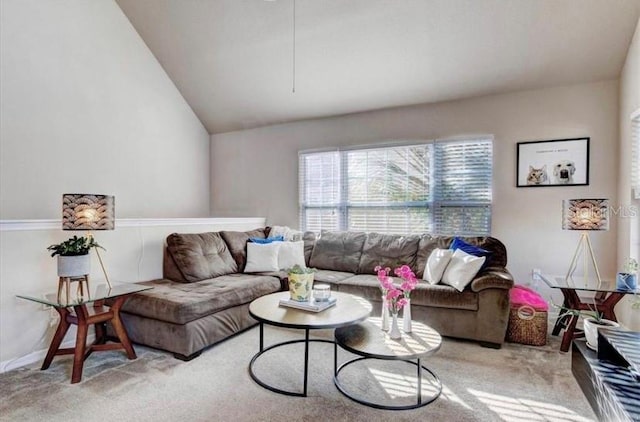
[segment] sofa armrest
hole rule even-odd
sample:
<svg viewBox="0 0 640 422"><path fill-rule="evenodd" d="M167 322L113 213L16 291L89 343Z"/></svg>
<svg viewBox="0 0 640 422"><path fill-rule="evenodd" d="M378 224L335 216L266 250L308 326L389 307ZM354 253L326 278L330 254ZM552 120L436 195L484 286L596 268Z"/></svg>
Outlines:
<svg viewBox="0 0 640 422"><path fill-rule="evenodd" d="M494 288L507 290L513 287L514 283L513 277L506 268L500 267L490 267L481 272L477 278L472 281L470 287L472 291L477 292L487 289Z"/></svg>

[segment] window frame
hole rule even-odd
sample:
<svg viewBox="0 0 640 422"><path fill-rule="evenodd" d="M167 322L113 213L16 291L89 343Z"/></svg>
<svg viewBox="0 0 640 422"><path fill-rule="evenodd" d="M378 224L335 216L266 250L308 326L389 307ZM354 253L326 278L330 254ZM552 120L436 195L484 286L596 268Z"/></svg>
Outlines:
<svg viewBox="0 0 640 422"><path fill-rule="evenodd" d="M343 231L350 230L349 211L353 209L370 209L379 208L387 210L393 209L420 210L427 208L425 227L426 232L434 234L457 234L473 236L479 236L490 235L491 231L493 200L493 148L494 138L490 135L480 135L471 137L436 140L417 140L388 142L340 148L305 150L299 152L299 218L301 230L308 230L308 222L305 218L309 210L333 210L337 213L336 220L337 226L330 229ZM348 179L348 161L349 153L355 151L381 150L397 148L415 147L429 147L424 156L430 160L425 165L428 170L429 185L427 199L423 201L402 201L369 205L353 205L349 199ZM436 150L439 144L475 144L479 146L484 142L488 143L489 153L489 170L483 174L488 180L487 192L488 200L446 200L436 195L436 184L438 179L435 175L436 164ZM307 193L305 189L308 185L305 181L306 173L305 157L314 154L337 153L339 165L338 198L338 204L334 206L307 205L305 201ZM462 207L464 211L476 208L481 208L488 213L482 226L487 230L470 233L441 233L443 221L436 221L436 211L449 207ZM323 226L318 230L324 230Z"/></svg>

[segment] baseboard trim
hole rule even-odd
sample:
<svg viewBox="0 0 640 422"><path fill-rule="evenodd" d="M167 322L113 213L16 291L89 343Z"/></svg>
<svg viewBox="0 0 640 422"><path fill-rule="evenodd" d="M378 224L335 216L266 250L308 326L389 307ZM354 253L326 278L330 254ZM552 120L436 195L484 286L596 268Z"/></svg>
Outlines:
<svg viewBox="0 0 640 422"><path fill-rule="evenodd" d="M21 367L33 364L38 362L42 362L46 356L48 349L39 350L17 358L7 360L0 362L0 373L4 373ZM60 348L71 348L75 347L75 339L71 339L61 344ZM87 344L91 344L95 339L95 334L91 334L87 336Z"/></svg>
<svg viewBox="0 0 640 422"><path fill-rule="evenodd" d="M116 219L116 228L137 227L181 226L190 226L199 225L214 226L218 228L232 227L240 224L255 225L256 228L265 226L266 219L262 217L252 217L248 218L160 218L138 219ZM61 220L49 219L43 220L0 220L0 232L11 231L57 230L61 230L62 224Z"/></svg>

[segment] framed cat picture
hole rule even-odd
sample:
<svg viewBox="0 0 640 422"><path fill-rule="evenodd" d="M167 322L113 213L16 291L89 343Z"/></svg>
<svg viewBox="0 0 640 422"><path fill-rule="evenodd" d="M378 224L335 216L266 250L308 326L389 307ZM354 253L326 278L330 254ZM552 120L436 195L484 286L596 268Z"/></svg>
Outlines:
<svg viewBox="0 0 640 422"><path fill-rule="evenodd" d="M517 154L516 187L524 187L567 186L589 185L589 137L578 138L522 142L517 143Z"/></svg>

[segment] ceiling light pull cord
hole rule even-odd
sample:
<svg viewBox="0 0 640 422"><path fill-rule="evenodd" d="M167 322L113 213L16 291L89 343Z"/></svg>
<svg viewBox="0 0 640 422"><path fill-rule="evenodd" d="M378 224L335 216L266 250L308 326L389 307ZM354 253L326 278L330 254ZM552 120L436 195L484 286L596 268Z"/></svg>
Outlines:
<svg viewBox="0 0 640 422"><path fill-rule="evenodd" d="M292 0L293 6L293 35L292 58L292 93L295 93L295 89L296 67L296 0Z"/></svg>

